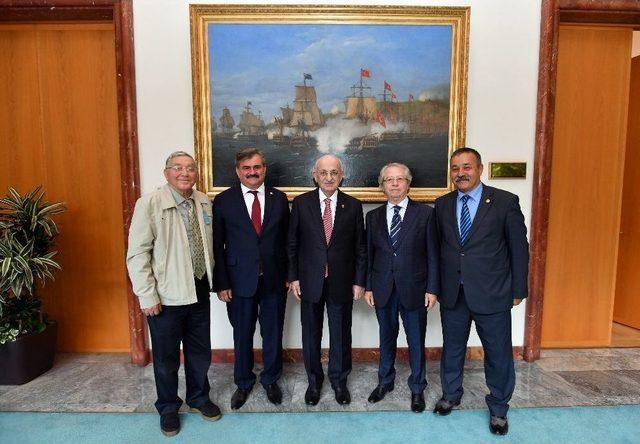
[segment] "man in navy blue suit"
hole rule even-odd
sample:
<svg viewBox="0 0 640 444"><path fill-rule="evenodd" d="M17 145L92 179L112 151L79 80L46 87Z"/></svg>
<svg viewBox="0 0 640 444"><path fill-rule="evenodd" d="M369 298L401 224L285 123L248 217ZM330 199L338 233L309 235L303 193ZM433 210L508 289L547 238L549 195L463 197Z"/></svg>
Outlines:
<svg viewBox="0 0 640 444"><path fill-rule="evenodd" d="M379 325L380 343L380 359L377 385L367 400L372 403L378 402L394 389L395 370L394 366L396 354L399 325L398 316L402 318L408 345L411 374L407 381L411 392L411 410L418 413L425 410L424 390L427 385L425 374L425 338L427 322L427 310L435 305L439 291L438 242L433 209L413 201L407 196L412 178L409 168L405 165L391 162L381 169L378 181L388 200L385 204L369 212L366 218L366 227L368 259L368 268L365 301L375 309Z"/></svg>
<svg viewBox="0 0 640 444"><path fill-rule="evenodd" d="M439 297L444 344L441 365L442 398L437 402L433 412L446 416L459 403L463 394L462 382L466 348L472 319L483 345L486 382L490 392L486 399L490 414L489 428L492 433L502 435L508 432L507 410L515 385L515 376L512 347L510 310L527 296L528 262L529 258L526 228L517 195L481 184L480 178L483 168L480 154L472 148L460 148L452 153L450 160L450 176L457 189L437 199L435 205L440 244L441 293Z"/></svg>
<svg viewBox="0 0 640 444"><path fill-rule="evenodd" d="M289 209L286 195L278 190L264 185L266 168L263 154L258 149L245 148L236 155L236 172L241 184L232 187L216 196L213 205L214 227L214 289L218 294L219 299L227 303L228 317L233 328L235 360L234 365L234 379L237 389L231 398L231 406L235 411L244 405L256 381L256 376L253 372L253 339L257 320L259 319L262 339L264 368L259 378L271 403L281 404L283 394L277 382L282 373L282 339L287 287L286 282L286 240L289 217Z"/></svg>
<svg viewBox="0 0 640 444"><path fill-rule="evenodd" d="M291 291L301 302L302 337L304 361L309 383L305 396L306 405L317 405L324 376L321 361L321 343L325 304L327 308L330 338L328 374L337 402L342 405L349 404L351 399L347 386L347 378L352 368L351 351L351 328L353 300L359 299L364 293L366 269L366 244L362 206L358 200L338 190L343 178L343 169L340 159L332 155L324 155L316 161L312 174L319 188L296 197L293 201L288 239L288 276Z"/></svg>

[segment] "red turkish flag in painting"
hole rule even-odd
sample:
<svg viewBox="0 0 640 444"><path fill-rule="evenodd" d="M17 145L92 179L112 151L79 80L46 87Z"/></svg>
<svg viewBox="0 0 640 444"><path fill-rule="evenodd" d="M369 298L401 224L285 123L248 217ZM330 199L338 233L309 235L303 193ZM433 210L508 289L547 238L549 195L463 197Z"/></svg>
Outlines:
<svg viewBox="0 0 640 444"><path fill-rule="evenodd" d="M378 110L376 114L376 119L380 125L386 128L385 120L383 115L382 115Z"/></svg>
<svg viewBox="0 0 640 444"><path fill-rule="evenodd" d="M384 90L392 91L392 88L390 84L388 84L385 80L384 83Z"/></svg>
<svg viewBox="0 0 640 444"><path fill-rule="evenodd" d="M361 68L361 77L365 77L370 78L370 71L367 69Z"/></svg>

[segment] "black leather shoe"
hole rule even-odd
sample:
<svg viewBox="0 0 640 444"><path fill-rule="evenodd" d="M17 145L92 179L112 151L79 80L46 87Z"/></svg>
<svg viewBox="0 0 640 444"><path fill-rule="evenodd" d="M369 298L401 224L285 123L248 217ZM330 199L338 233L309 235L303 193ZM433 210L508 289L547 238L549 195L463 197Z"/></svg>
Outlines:
<svg viewBox="0 0 640 444"><path fill-rule="evenodd" d="M219 420L221 416L221 412L219 407L209 400L201 407L192 407L191 411L200 413L204 419L208 420L213 421Z"/></svg>
<svg viewBox="0 0 640 444"><path fill-rule="evenodd" d="M231 408L234 410L241 408L245 403L252 389L244 389L238 388L232 396L231 401Z"/></svg>
<svg viewBox="0 0 640 444"><path fill-rule="evenodd" d="M433 412L443 416L450 414L453 408L460 405L460 401L451 401L441 398L436 404L434 408Z"/></svg>
<svg viewBox="0 0 640 444"><path fill-rule="evenodd" d="M334 389L336 402L341 405L346 405L350 404L351 400L351 398L350 393L348 389L345 384L345 386L339 386Z"/></svg>
<svg viewBox="0 0 640 444"><path fill-rule="evenodd" d="M376 403L384 399L385 395L390 392L394 391L394 384L385 384L387 385L380 384L372 391L367 401L371 403Z"/></svg>
<svg viewBox="0 0 640 444"><path fill-rule="evenodd" d="M281 404L282 400L282 392L280 388L276 383L272 383L274 384L269 384L264 387L265 389L268 400L273 404Z"/></svg>
<svg viewBox="0 0 640 444"><path fill-rule="evenodd" d="M169 437L174 436L179 433L180 429L180 421L179 416L177 412L172 412L161 415L160 420L161 431L165 436Z"/></svg>
<svg viewBox="0 0 640 444"><path fill-rule="evenodd" d="M309 385L306 391L305 396L305 402L307 405L311 405L313 406L317 405L320 399L320 390L317 388L310 385Z"/></svg>
<svg viewBox="0 0 640 444"><path fill-rule="evenodd" d="M507 435L509 427L508 425L508 421L506 417L491 416L489 424L489 427L492 434L501 435Z"/></svg>
<svg viewBox="0 0 640 444"><path fill-rule="evenodd" d="M411 400L411 410L414 412L418 413L422 413L425 409L425 400L423 392L419 393L412 393Z"/></svg>

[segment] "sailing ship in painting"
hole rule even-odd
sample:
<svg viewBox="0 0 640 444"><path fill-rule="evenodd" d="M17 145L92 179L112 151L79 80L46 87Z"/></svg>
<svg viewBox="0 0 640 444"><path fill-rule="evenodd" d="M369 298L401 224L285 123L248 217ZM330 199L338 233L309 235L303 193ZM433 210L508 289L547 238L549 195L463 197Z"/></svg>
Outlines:
<svg viewBox="0 0 640 444"><path fill-rule="evenodd" d="M373 88L367 84L373 75L369 69L361 68L358 81L351 86L351 94L344 98L344 110L324 115L319 106L316 88L312 85L313 77L311 73L303 73L302 83L294 85L293 105L280 106L280 115L274 116L272 122L266 126L260 111L253 110L251 101L246 102L236 129L234 120L228 107L224 107L217 127L213 125L214 136L246 142L265 142L298 153L318 150L318 133L333 119L352 122L351 128L356 128L357 135L351 136L341 149L351 153L367 150L374 150L382 145L388 146L446 134L448 130L448 101L421 100L417 102L412 94L408 94L408 101L400 102L391 84L385 79L382 83L382 92L376 96L373 92Z"/></svg>

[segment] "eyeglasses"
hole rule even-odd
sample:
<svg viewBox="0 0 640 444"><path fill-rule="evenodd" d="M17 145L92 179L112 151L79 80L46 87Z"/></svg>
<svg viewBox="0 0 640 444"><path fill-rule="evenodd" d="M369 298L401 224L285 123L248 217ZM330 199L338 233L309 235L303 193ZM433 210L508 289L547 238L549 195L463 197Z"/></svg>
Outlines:
<svg viewBox="0 0 640 444"><path fill-rule="evenodd" d="M186 171L188 173L192 174L196 172L197 172L197 170L196 166L190 166L184 167L180 165L173 165L175 166L170 166L165 168L165 169L169 169L173 171L178 174Z"/></svg>
<svg viewBox="0 0 640 444"><path fill-rule="evenodd" d="M317 171L317 174L322 178L334 176L332 177L339 177L342 173L341 171L335 170L328 171L326 170L320 170L322 171Z"/></svg>
<svg viewBox="0 0 640 444"><path fill-rule="evenodd" d="M409 180L405 177L386 177L388 178L384 178L383 181L384 183L397 182L401 183Z"/></svg>

